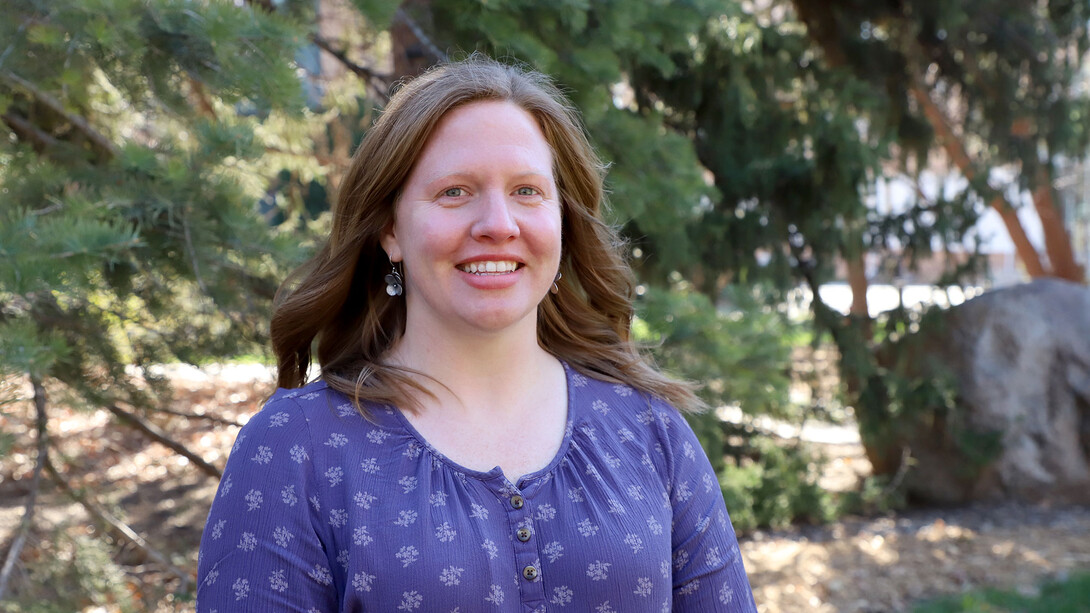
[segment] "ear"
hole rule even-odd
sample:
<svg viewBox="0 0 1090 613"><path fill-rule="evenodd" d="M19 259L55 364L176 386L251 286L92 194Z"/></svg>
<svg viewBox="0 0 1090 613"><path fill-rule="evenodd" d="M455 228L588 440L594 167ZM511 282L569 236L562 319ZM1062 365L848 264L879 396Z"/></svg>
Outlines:
<svg viewBox="0 0 1090 613"><path fill-rule="evenodd" d="M394 224L390 224L381 234L380 239L380 244L392 262L399 262L403 260L402 255L395 231Z"/></svg>

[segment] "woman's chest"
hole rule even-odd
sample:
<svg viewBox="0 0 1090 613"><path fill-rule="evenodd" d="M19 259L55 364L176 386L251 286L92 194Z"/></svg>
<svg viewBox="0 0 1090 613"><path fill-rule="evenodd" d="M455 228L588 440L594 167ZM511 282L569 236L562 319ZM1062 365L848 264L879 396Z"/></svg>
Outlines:
<svg viewBox="0 0 1090 613"><path fill-rule="evenodd" d="M601 611L658 611L671 594L671 510L664 493L637 476L602 478L601 474L568 464L551 476L520 491L504 482L483 482L467 477L450 477L441 467L371 482L354 492L348 487L335 505L345 507L329 549L337 552L345 611L399 610L428 612L513 611L552 611L570 605Z"/></svg>

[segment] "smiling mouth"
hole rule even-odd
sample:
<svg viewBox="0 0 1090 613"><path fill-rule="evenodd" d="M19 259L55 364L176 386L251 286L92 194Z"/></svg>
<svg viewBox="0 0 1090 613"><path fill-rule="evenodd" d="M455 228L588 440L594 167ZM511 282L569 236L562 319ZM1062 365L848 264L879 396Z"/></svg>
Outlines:
<svg viewBox="0 0 1090 613"><path fill-rule="evenodd" d="M458 269L471 274L484 275L506 274L514 271L518 269L520 265L516 262L512 261L478 261L464 264L457 266Z"/></svg>

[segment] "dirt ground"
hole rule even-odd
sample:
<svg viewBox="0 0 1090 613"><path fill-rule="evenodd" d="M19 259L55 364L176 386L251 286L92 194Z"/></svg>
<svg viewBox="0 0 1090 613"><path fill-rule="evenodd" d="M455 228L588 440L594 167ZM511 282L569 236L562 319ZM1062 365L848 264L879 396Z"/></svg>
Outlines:
<svg viewBox="0 0 1090 613"><path fill-rule="evenodd" d="M1033 595L1043 581L1064 577L1074 571L1090 571L1090 508L1002 503L950 508L914 508L889 516L867 518L850 517L826 526L798 527L782 532L758 532L742 537L741 547L759 610L768 613L808 611L819 613L877 613L909 611L918 600L985 587L999 587ZM840 488L848 478L844 473L870 469L859 446L841 445L826 447L832 462L824 480Z"/></svg>
<svg viewBox="0 0 1090 613"><path fill-rule="evenodd" d="M1032 592L1042 581L1079 570L1090 570L1090 508L1003 504L941 509L912 509L890 517L848 518L830 525L797 527L784 532L758 532L741 536L741 546L760 611L769 613L798 611L864 613L907 611L917 600L989 585ZM51 429L58 437L54 462L68 480L103 504L181 570L195 572L199 537L216 482L163 446L117 424L106 411L77 412L52 405L50 412ZM50 559L74 554L56 543L56 534L97 535L85 511L48 481L44 482L34 530L11 582L12 601L0 604L0 611L20 610L19 605L70 594L60 586L46 584L40 573ZM175 408L191 414L210 414L241 424L256 410L271 387L268 374L253 368L238 368L210 374L187 370L172 373L178 389ZM6 554L23 511L34 461L32 409L28 401L2 406L0 432L14 435L15 446L0 459L0 559ZM130 595L144 611L192 612L192 595L176 594L183 583L131 545L119 543L109 547ZM221 468L239 427L208 419L159 415L150 420L211 463ZM870 470L857 443L822 445L831 461L822 485L846 490ZM107 613L121 609L107 599L79 604L85 613Z"/></svg>

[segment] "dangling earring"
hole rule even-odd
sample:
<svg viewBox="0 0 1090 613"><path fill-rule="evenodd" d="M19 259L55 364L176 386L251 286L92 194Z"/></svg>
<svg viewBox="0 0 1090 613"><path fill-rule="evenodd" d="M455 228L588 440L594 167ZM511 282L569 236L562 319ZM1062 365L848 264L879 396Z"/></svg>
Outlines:
<svg viewBox="0 0 1090 613"><path fill-rule="evenodd" d="M558 281L560 281L562 277L562 273L558 271L551 288L551 293L555 295L559 293Z"/></svg>
<svg viewBox="0 0 1090 613"><path fill-rule="evenodd" d="M403 295L403 279L398 269L397 264L391 261L391 272L385 276L386 288L386 293L392 297Z"/></svg>

